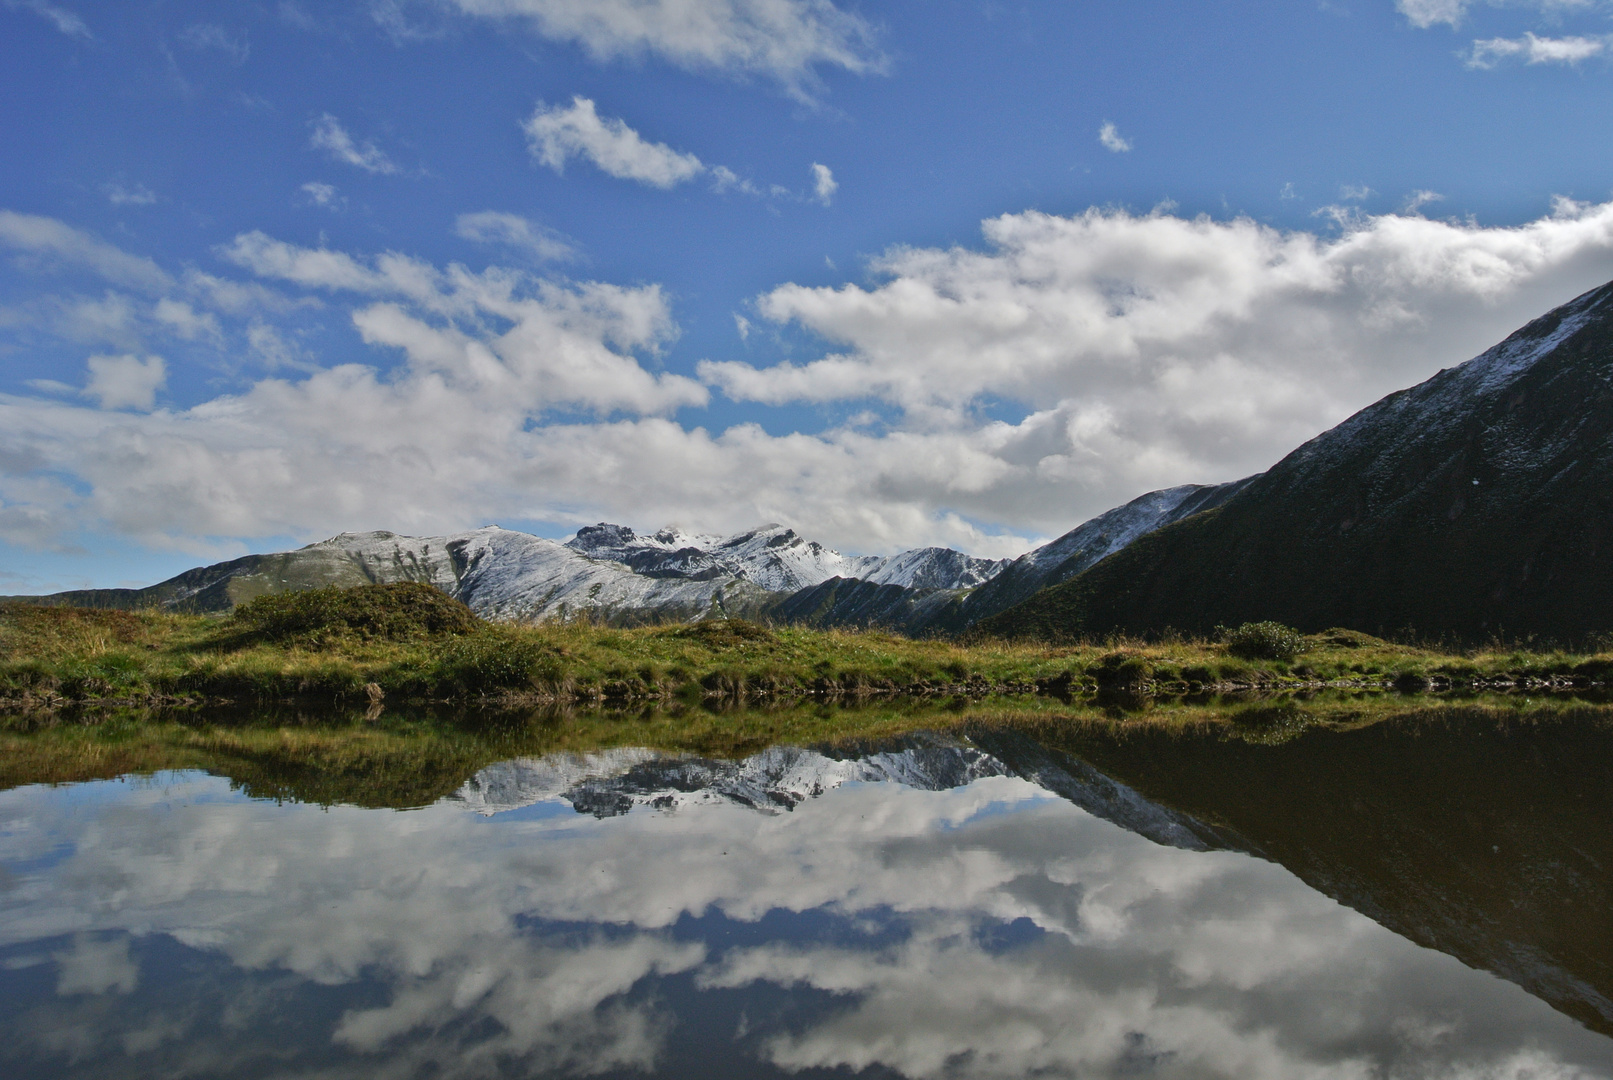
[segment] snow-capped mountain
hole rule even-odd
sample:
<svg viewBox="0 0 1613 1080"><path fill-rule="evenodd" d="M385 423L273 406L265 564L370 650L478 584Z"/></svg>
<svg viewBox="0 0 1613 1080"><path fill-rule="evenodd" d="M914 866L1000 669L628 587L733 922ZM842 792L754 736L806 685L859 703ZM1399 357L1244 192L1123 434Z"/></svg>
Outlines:
<svg viewBox="0 0 1613 1080"><path fill-rule="evenodd" d="M1235 484L1209 488L1191 486L1148 494L1012 561L979 559L948 548L927 547L885 556L846 556L776 524L725 537L664 529L648 536L608 522L583 528L565 543L493 526L445 536L411 537L384 531L344 533L293 551L256 555L195 569L148 588L64 593L47 599L78 605L224 611L265 593L292 589L414 580L440 587L486 618L539 621L585 616L622 625L716 617L763 618L821 626L877 626L917 633L947 632L1002 609L1049 583L1060 581L1152 529L1218 502Z"/></svg>
<svg viewBox="0 0 1613 1080"><path fill-rule="evenodd" d="M772 592L792 592L837 577L913 587L953 589L969 588L987 581L1007 565L1009 560L984 560L951 549L930 547L903 552L892 556L847 556L802 537L782 525L770 524L728 537L687 533L669 528L645 537L624 526L603 523L581 529L565 546L590 557L620 563L645 576L705 579L727 576L743 579Z"/></svg>
<svg viewBox="0 0 1613 1080"><path fill-rule="evenodd" d="M623 526L603 524L586 528L564 543L494 526L446 536L413 537L382 531L343 534L293 551L253 556L192 570L150 588L57 594L57 602L120 607L158 607L221 612L265 593L302 588L408 580L436 585L486 618L540 621L581 615L622 624L728 616L761 617L791 593L837 578L871 580L893 587L959 590L977 585L1002 569L1007 562L979 559L945 548L924 548L887 557L845 556L780 526L767 526L729 537L689 534L669 529L644 537Z"/></svg>

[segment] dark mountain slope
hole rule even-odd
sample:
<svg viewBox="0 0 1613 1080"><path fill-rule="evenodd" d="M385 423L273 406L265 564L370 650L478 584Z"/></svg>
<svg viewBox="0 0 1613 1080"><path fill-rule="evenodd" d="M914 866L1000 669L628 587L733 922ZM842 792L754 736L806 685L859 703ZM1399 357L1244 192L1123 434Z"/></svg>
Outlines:
<svg viewBox="0 0 1613 1080"><path fill-rule="evenodd" d="M1215 625L1273 618L1309 631L1340 625L1378 633L1407 630L1471 640L1531 633L1566 641L1613 629L1613 284L1594 290L1535 321L1479 357L1378 402L1295 451L1217 508L1149 534L1077 577L978 624L984 632L1018 636L1210 631Z"/></svg>

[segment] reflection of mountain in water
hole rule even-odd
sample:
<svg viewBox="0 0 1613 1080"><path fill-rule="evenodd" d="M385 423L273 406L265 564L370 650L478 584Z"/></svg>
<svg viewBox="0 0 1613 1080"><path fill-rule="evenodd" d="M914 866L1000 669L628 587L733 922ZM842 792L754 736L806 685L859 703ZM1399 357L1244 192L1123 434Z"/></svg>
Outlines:
<svg viewBox="0 0 1613 1080"><path fill-rule="evenodd" d="M491 814L551 799L568 801L577 811L603 818L626 813L638 806L668 811L699 804L732 803L769 813L786 811L843 784L890 782L921 790L946 791L988 776L1020 776L1096 815L1163 844L1196 851L1237 845L1186 816L1157 805L1079 761L1018 736L993 736L989 747L919 734L854 756L838 756L792 747L774 747L739 761L666 754L636 748L509 760L479 771L452 798L481 813Z"/></svg>
<svg viewBox="0 0 1613 1080"><path fill-rule="evenodd" d="M981 732L968 742L921 735L845 757L781 746L737 762L630 749L509 761L479 771L453 798L486 815L556 798L599 818L640 807L668 810L723 802L779 814L845 783L895 782L920 790L947 790L986 776L1020 776L1100 817L1162 844L1192 850L1237 849L1272 858L1312 886L1411 940L1506 978L1598 1031L1613 1032L1613 939L1607 920L1613 893L1613 730L1591 724L1493 722L1387 723L1353 732L1312 732L1280 746L1253 745L1212 734L1085 731L1059 748L1003 732Z"/></svg>
<svg viewBox="0 0 1613 1080"><path fill-rule="evenodd" d="M1599 1032L1613 1033L1613 750L1613 731L1603 719L1572 714L1506 720L1482 709L1467 717L1453 709L1432 719L1414 716L1353 731L1312 730L1278 747L1179 732L1085 730L1063 745L1145 796L1237 831L1256 853L1279 862L1308 884L1404 936L1510 980Z"/></svg>

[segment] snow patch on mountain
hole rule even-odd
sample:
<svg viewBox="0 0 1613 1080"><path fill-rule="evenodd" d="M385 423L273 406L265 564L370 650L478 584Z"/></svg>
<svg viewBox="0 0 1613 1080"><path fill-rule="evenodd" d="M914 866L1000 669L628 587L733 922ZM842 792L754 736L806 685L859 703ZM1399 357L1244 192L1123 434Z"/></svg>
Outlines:
<svg viewBox="0 0 1613 1080"><path fill-rule="evenodd" d="M646 536L620 525L603 523L582 529L565 546L590 557L619 563L644 576L706 579L727 576L743 579L771 592L794 592L837 577L914 587L956 589L983 584L1008 564L1006 560L979 559L948 548L921 548L886 557L843 555L778 524L770 524L727 537L687 533L670 527Z"/></svg>
<svg viewBox="0 0 1613 1080"><path fill-rule="evenodd" d="M1608 285L1584 294L1524 326L1503 341L1470 360L1441 372L1424 382L1380 400L1299 447L1271 471L1291 483L1311 470L1332 467L1369 442L1382 442L1380 457L1393 457L1406 452L1406 448L1470 420L1481 401L1497 397L1591 323L1605 320L1611 296ZM1556 447L1536 444L1508 463L1514 469L1526 468L1532 460L1549 460Z"/></svg>

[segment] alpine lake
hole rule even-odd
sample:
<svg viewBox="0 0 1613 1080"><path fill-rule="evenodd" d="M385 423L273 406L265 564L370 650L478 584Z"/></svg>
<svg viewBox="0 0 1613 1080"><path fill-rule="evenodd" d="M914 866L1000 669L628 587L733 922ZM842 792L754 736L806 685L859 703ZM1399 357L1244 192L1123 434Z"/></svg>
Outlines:
<svg viewBox="0 0 1613 1080"><path fill-rule="evenodd" d="M1337 693L1275 699L805 702L772 708L461 714L278 711L38 716L6 728L0 792L0 1076L209 1078L796 1077L1613 1078L1613 707L1588 696Z"/></svg>

